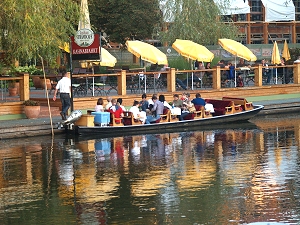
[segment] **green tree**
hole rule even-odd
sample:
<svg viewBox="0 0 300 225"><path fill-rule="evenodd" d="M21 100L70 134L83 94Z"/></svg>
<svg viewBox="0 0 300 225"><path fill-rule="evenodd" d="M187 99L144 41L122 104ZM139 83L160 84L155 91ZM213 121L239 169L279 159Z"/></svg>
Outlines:
<svg viewBox="0 0 300 225"><path fill-rule="evenodd" d="M5 52L9 60L15 59L22 60L29 60L41 56L49 62L55 62L56 57L60 52L59 46L65 42L69 42L69 37L75 33L74 27L78 24L78 20L80 13L78 1L70 0L0 0L0 7L1 11L0 16L0 49Z"/></svg>
<svg viewBox="0 0 300 225"><path fill-rule="evenodd" d="M95 30L99 31L104 30L109 36L111 41L123 43L128 39L140 39L151 38L154 29L159 22L161 16L159 7L158 0L145 0L141 1L133 0L90 0L89 5L90 17L91 23Z"/></svg>
<svg viewBox="0 0 300 225"><path fill-rule="evenodd" d="M161 0L161 8L164 15L163 18L163 26L165 26L165 31L161 32L162 41L165 41L172 44L177 38L191 40L204 45L216 44L219 38L225 38L236 39L238 32L238 28L232 23L222 23L220 14L222 7L226 7L226 2L218 7L213 0Z"/></svg>

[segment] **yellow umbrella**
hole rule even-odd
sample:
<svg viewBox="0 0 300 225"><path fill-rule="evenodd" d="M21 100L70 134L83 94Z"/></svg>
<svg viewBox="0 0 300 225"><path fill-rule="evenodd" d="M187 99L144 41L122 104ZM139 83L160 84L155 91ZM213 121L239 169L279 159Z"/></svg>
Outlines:
<svg viewBox="0 0 300 225"><path fill-rule="evenodd" d="M280 56L278 46L276 41L275 40L273 47L271 61L272 64L280 64Z"/></svg>
<svg viewBox="0 0 300 225"><path fill-rule="evenodd" d="M242 44L236 41L229 39L219 39L219 41L218 42L221 47L235 56L242 58L248 61L256 61L257 59L257 57L251 52L252 51Z"/></svg>
<svg viewBox="0 0 300 225"><path fill-rule="evenodd" d="M105 66L114 67L117 61L117 59L112 55L104 48L101 48L101 60L90 60L92 61L86 60L89 62L93 62L95 64L99 64L100 62L100 66Z"/></svg>
<svg viewBox="0 0 300 225"><path fill-rule="evenodd" d="M70 53L70 48L69 43L65 42L63 44L59 46L60 49L66 51L64 52Z"/></svg>
<svg viewBox="0 0 300 225"><path fill-rule="evenodd" d="M142 59L153 64L157 64L162 65L168 64L167 58L166 55L154 46L144 42L138 41L128 41L126 42L127 50L133 54L137 57Z"/></svg>
<svg viewBox="0 0 300 225"><path fill-rule="evenodd" d="M282 56L287 62L287 60L291 59L289 50L288 45L286 40L285 39L284 46L282 52Z"/></svg>
<svg viewBox="0 0 300 225"><path fill-rule="evenodd" d="M207 49L206 47L189 40L185 40L177 39L176 40L172 45L172 46L178 53L187 58L194 60L202 61L207 62L211 62L214 57L214 54Z"/></svg>

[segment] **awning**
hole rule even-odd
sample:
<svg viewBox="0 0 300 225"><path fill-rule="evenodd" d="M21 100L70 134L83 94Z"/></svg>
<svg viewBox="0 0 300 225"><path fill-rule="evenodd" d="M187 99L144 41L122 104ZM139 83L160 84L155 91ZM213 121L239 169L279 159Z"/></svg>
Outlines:
<svg viewBox="0 0 300 225"><path fill-rule="evenodd" d="M248 1L249 0L214 0L214 1L219 7L221 11L221 15L226 15L241 14L245 14L250 13L250 7Z"/></svg>
<svg viewBox="0 0 300 225"><path fill-rule="evenodd" d="M294 21L295 19L295 7L293 3L293 1L288 1L268 0L262 0L262 2L265 8L265 22L278 21Z"/></svg>

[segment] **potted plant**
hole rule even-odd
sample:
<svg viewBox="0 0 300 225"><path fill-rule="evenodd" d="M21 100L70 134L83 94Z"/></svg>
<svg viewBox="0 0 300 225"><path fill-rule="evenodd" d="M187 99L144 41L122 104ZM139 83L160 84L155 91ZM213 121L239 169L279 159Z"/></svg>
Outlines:
<svg viewBox="0 0 300 225"><path fill-rule="evenodd" d="M30 100L31 99L24 101L23 106L24 104L24 110L25 114L28 119L35 119L39 117L40 111L40 103L38 101Z"/></svg>

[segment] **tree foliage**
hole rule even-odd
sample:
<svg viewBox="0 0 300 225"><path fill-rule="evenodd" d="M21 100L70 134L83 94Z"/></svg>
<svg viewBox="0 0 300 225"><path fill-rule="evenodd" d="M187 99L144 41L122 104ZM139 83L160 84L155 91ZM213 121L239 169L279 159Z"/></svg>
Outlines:
<svg viewBox="0 0 300 225"><path fill-rule="evenodd" d="M50 62L54 62L60 51L58 47L65 42L69 42L69 37L74 34L76 25L78 24L79 12L79 3L73 0L0 0L0 6L1 10L0 17L0 49L5 52L7 57L11 59L28 60L37 57L39 55Z"/></svg>
<svg viewBox="0 0 300 225"><path fill-rule="evenodd" d="M215 4L213 0L165 0L161 2L161 7L164 14L164 24L169 27L166 32L162 32L161 35L162 40L167 42L172 43L178 38L181 39L185 39L194 41L200 44L207 45L216 44L219 38L225 38L236 39L238 32L238 28L232 23L225 23L220 20L220 11L222 7L226 7L226 5L219 5L219 7Z"/></svg>
<svg viewBox="0 0 300 225"><path fill-rule="evenodd" d="M90 0L89 2L90 6L89 7L91 23L95 30L99 31L104 30L109 36L111 41L123 43L128 39L143 39L151 37L154 29L159 22L160 18L160 12L159 7L158 0L145 0L141 1L133 0Z"/></svg>

